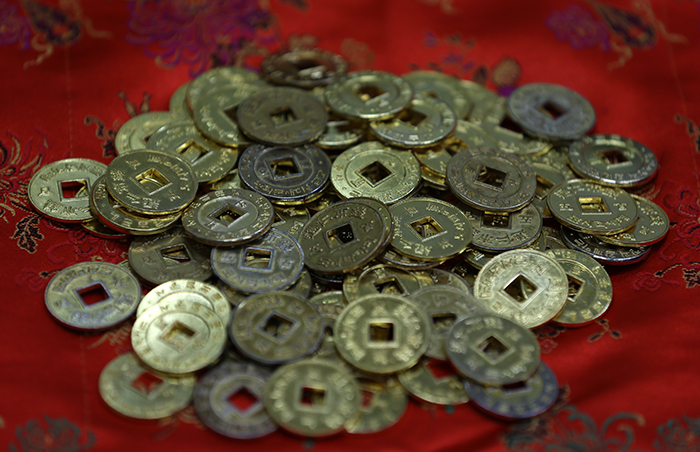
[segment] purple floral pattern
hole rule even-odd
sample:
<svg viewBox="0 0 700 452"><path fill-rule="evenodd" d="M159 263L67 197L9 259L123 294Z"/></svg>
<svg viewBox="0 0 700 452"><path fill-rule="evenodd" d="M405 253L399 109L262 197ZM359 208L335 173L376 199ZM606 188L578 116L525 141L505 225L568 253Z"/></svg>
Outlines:
<svg viewBox="0 0 700 452"><path fill-rule="evenodd" d="M79 427L65 418L53 419L45 415L42 422L36 419L31 419L23 426L18 426L16 430L17 444L9 443L9 450L13 452L78 452L92 449L95 443L95 436L92 432L82 433Z"/></svg>
<svg viewBox="0 0 700 452"><path fill-rule="evenodd" d="M599 47L604 51L610 51L610 34L607 30L605 23L595 17L592 12L576 4L571 4L565 9L552 12L546 20L547 26L552 29L558 40L567 42L575 49L580 49L592 47Z"/></svg>
<svg viewBox="0 0 700 452"><path fill-rule="evenodd" d="M5 0L0 0L0 45L9 45L18 44L21 50L25 50L29 48L32 34L30 25L26 18L18 13L18 9L16 5L12 4Z"/></svg>

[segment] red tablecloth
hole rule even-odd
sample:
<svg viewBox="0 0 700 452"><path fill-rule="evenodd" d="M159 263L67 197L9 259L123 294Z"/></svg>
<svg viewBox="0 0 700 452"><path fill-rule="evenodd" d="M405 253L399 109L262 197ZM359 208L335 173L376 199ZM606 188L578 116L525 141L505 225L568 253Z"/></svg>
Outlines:
<svg viewBox="0 0 700 452"><path fill-rule="evenodd" d="M263 450L522 451L700 451L700 362L697 351L700 304L700 205L698 201L698 166L700 155L700 3L689 0L646 0L491 2L452 0L0 0L0 224L2 288L0 340L2 366L0 390L0 445L16 451L140 450ZM644 143L657 154L661 167L657 178L643 193L666 210L672 223L670 234L644 263L609 269L614 285L614 302L604 319L578 330L547 326L538 331L544 360L557 374L562 390L556 409L534 420L511 424L490 419L468 405L451 408L425 408L413 403L400 423L381 433L363 436L346 434L312 442L279 432L256 441L236 441L214 434L199 423L192 408L160 422L137 422L114 415L99 398L97 383L102 368L117 355L129 350L129 325L99 335L81 335L57 325L45 308L42 291L54 273L70 264L91 260L122 261L128 244L89 236L79 227L59 224L38 216L27 201L27 183L40 166L65 157L87 157L107 163L114 155L113 138L120 125L140 111L167 110L169 97L178 86L212 66L232 63L257 68L262 54L283 46L317 46L343 54L357 69L372 68L402 73L419 68L439 70L483 83L505 95L522 83L542 81L567 85L590 99L598 114L596 133L618 133Z"/></svg>

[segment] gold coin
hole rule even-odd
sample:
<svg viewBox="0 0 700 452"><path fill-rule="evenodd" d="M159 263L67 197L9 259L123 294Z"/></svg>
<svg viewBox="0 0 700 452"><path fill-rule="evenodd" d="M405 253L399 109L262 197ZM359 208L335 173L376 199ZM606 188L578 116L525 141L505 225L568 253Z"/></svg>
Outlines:
<svg viewBox="0 0 700 452"><path fill-rule="evenodd" d="M387 265L376 265L358 272L347 274L343 283L343 293L348 301L352 302L362 297L369 295L383 294L401 296L407 296L424 286L419 278L412 272Z"/></svg>
<svg viewBox="0 0 700 452"><path fill-rule="evenodd" d="M406 270L424 270L438 266L444 262L442 261L418 261L398 253L390 247L387 247L381 254L377 256L377 260L388 265Z"/></svg>
<svg viewBox="0 0 700 452"><path fill-rule="evenodd" d="M515 212L486 212L467 206L463 207L465 215L468 217L473 233L471 244L472 248L488 253L500 252L528 246L537 240L543 225L543 220L535 204L531 203Z"/></svg>
<svg viewBox="0 0 700 452"><path fill-rule="evenodd" d="M381 431L393 425L400 420L408 407L408 398L402 386L394 377L381 378L367 375L363 375L357 378L362 395L362 404L359 417L347 425L347 432L354 434L366 434Z"/></svg>
<svg viewBox="0 0 700 452"><path fill-rule="evenodd" d="M94 217L93 219L85 221L81 223L81 227L89 233L97 237L109 239L122 239L127 237L127 234L122 232L117 231L111 228L98 219Z"/></svg>
<svg viewBox="0 0 700 452"><path fill-rule="evenodd" d="M227 325L230 319L231 307L224 295L214 286L210 284L194 280L183 279L179 279L164 283L154 288L143 297L136 312L136 316L139 317L148 309L152 306L167 301L187 300L200 303L214 311L219 317L224 325Z"/></svg>
<svg viewBox="0 0 700 452"><path fill-rule="evenodd" d="M175 121L181 120L182 118L170 112L158 111L153 112L145 112L133 117L123 124L117 132L115 139L115 150L118 155L147 148L147 141L150 136L162 127Z"/></svg>
<svg viewBox="0 0 700 452"><path fill-rule="evenodd" d="M169 101L169 109L170 113L176 116L183 118L191 119L192 113L186 102L186 93L189 86L189 82L187 82L178 87L171 97Z"/></svg>
<svg viewBox="0 0 700 452"><path fill-rule="evenodd" d="M320 148L331 151L336 150L343 150L360 142L365 137L366 129L364 123L360 121L343 118L330 112L326 128L319 138L315 143ZM321 101L324 101L322 94Z"/></svg>
<svg viewBox="0 0 700 452"><path fill-rule="evenodd" d="M566 177L558 170L552 166L537 162L533 162L529 164L534 171L537 182L537 187L532 202L538 209L543 219L553 218L547 207L547 195L550 189L555 186L566 181Z"/></svg>
<svg viewBox="0 0 700 452"><path fill-rule="evenodd" d="M639 219L632 228L620 233L611 235L599 235L600 240L618 246L649 246L662 240L667 234L670 229L670 222L668 216L662 208L653 202L637 195L629 194L635 201L639 215Z"/></svg>
<svg viewBox="0 0 700 452"><path fill-rule="evenodd" d="M258 84L242 83L223 87L211 91L206 94L194 104L193 115L194 122L201 133L213 141L225 146L233 147L250 144L249 140L242 133L237 123L236 111L239 104L251 94L265 87Z"/></svg>
<svg viewBox="0 0 700 452"><path fill-rule="evenodd" d="M409 393L420 401L432 404L453 406L469 402L469 397L465 390L460 377L447 362L429 358L422 358L418 364L407 370L398 373L397 376L401 384Z"/></svg>
<svg viewBox="0 0 700 452"><path fill-rule="evenodd" d="M502 97L497 93L476 82L465 80L459 80L460 86L468 95L473 104L473 106L468 116L468 120L475 122L482 120L493 110Z"/></svg>
<svg viewBox="0 0 700 452"><path fill-rule="evenodd" d="M207 190L212 191L226 189L239 189L243 188L238 172L237 168L233 169L225 176L223 178L211 183L203 184L203 187Z"/></svg>
<svg viewBox="0 0 700 452"><path fill-rule="evenodd" d="M224 66L211 69L201 74L189 83L186 94L187 103L191 110L196 111L200 99L212 91L221 88L253 83L264 87L266 84L257 73L240 67L230 66Z"/></svg>
<svg viewBox="0 0 700 452"><path fill-rule="evenodd" d="M288 233L293 237L298 239L301 230L305 224L309 221L311 216L308 209L303 206L274 206L275 218L275 222L272 226Z"/></svg>
<svg viewBox="0 0 700 452"><path fill-rule="evenodd" d="M462 86L457 78L435 71L412 71L401 76L413 86L415 94L434 97L450 105L459 119L465 118L472 108L473 104L469 95L469 91Z"/></svg>
<svg viewBox="0 0 700 452"><path fill-rule="evenodd" d="M413 97L413 87L399 76L386 72L369 70L352 72L341 77L327 87L324 93L326 103L332 111L341 116L351 118L369 120L386 119L396 114L408 106Z"/></svg>

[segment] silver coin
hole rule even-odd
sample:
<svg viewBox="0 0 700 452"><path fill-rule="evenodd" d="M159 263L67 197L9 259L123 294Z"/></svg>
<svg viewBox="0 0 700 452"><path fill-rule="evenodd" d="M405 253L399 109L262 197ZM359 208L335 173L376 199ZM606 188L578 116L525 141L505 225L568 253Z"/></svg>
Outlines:
<svg viewBox="0 0 700 452"><path fill-rule="evenodd" d="M594 235L576 231L570 228L562 226L561 230L564 241L568 247L584 253L592 257L600 263L610 265L625 265L639 262L647 258L650 254L652 248L649 246L639 246L625 247L613 245L600 240Z"/></svg>

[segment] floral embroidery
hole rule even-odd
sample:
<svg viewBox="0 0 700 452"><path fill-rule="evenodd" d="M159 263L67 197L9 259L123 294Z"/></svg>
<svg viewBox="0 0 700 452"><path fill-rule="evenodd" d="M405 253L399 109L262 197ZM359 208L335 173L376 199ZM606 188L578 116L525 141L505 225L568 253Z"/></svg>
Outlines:
<svg viewBox="0 0 700 452"><path fill-rule="evenodd" d="M695 148L696 152L700 152L700 128L693 121L688 118L681 115L676 115L674 120L678 123L686 122L687 128L687 132L688 136L692 138L693 144Z"/></svg>
<svg viewBox="0 0 700 452"><path fill-rule="evenodd" d="M589 337L588 342L591 343L599 340L607 334L608 334L614 339L618 339L622 338L622 334L620 331L616 330L610 328L609 321L604 318L594 322L602 327L602 331L594 334Z"/></svg>
<svg viewBox="0 0 700 452"><path fill-rule="evenodd" d="M552 12L546 20L547 27L551 28L557 38L561 41L567 41L575 49L581 49L591 47L599 47L604 51L610 51L610 35L607 30L605 23L599 20L588 10L576 4L571 4L565 9Z"/></svg>
<svg viewBox="0 0 700 452"><path fill-rule="evenodd" d="M671 419L657 428L659 439L655 440L654 447L658 452L696 452L700 451L700 418L691 418L684 415L682 419Z"/></svg>
<svg viewBox="0 0 700 452"><path fill-rule="evenodd" d="M430 5L438 5L443 13L448 14L453 14L458 11L453 4L453 0L418 0L421 2Z"/></svg>
<svg viewBox="0 0 700 452"><path fill-rule="evenodd" d="M22 51L29 48L31 36L31 28L26 18L18 14L18 10L17 6L9 3L5 0L0 0L0 45L11 45L17 43Z"/></svg>
<svg viewBox="0 0 700 452"><path fill-rule="evenodd" d="M548 354L559 344L553 340L568 328L553 322L549 322L535 330L535 333L540 343L541 353Z"/></svg>
<svg viewBox="0 0 700 452"><path fill-rule="evenodd" d="M18 426L15 430L18 444L10 443L9 447L10 451L17 452L77 452L91 449L95 443L95 435L91 432L87 432L84 437L79 427L64 418L53 419L45 415L43 423L35 419L30 420L23 426Z"/></svg>
<svg viewBox="0 0 700 452"><path fill-rule="evenodd" d="M134 318L115 329L110 330L102 334L99 339L92 343L86 348L93 349L107 342L110 346L115 347L116 354L119 355L132 351L130 338L132 329L134 322Z"/></svg>
<svg viewBox="0 0 700 452"><path fill-rule="evenodd" d="M355 40L351 38L345 38L341 44L341 52L347 59L352 68L359 70L370 69L373 64L375 56L374 52L364 43Z"/></svg>
<svg viewBox="0 0 700 452"><path fill-rule="evenodd" d="M58 270L52 271L44 271L38 272L34 270L26 268L23 268L16 278L15 281L18 286L24 286L34 293L43 293L47 284L50 279Z"/></svg>

